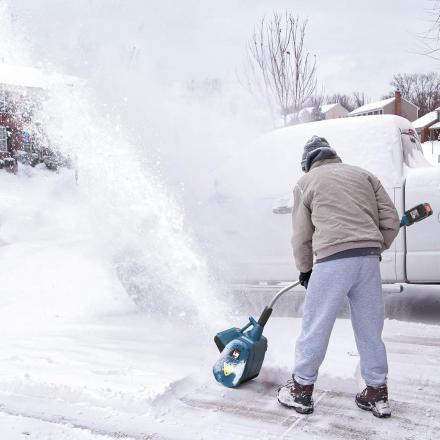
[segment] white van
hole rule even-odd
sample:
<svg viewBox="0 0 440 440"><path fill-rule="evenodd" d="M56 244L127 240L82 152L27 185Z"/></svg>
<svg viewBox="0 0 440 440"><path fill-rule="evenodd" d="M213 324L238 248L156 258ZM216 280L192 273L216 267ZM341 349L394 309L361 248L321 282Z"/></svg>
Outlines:
<svg viewBox="0 0 440 440"><path fill-rule="evenodd" d="M375 174L381 181L401 214L407 209L423 202L430 202L435 214L422 222L407 229L402 228L392 247L383 256L381 267L383 281L387 283L401 282L414 283L440 283L440 168L432 166L423 155L418 137L410 122L398 116L382 115L321 121L276 130L264 136L255 144L238 155L215 176L215 196L210 199L208 206L212 223L217 226L208 232L214 243L219 261L225 262L229 279L235 282L253 283L261 281L274 282L297 279L298 273L294 264L292 249L290 244L292 229L291 223L292 191L296 181L303 175L300 164L304 144L313 135L324 136L344 162L363 167Z"/></svg>

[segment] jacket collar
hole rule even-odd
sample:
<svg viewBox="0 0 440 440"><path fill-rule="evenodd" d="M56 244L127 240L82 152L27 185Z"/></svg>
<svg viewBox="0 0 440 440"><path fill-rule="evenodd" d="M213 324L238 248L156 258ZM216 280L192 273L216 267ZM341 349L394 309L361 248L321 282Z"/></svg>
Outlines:
<svg viewBox="0 0 440 440"><path fill-rule="evenodd" d="M337 156L332 158L315 161L312 165L309 171L315 168L325 165L335 163L342 163L342 161L339 156Z"/></svg>

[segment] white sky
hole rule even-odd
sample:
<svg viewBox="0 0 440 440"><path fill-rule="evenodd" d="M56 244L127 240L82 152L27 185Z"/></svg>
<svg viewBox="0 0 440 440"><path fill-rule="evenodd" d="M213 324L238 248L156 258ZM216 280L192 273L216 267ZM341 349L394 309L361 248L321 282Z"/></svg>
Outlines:
<svg viewBox="0 0 440 440"><path fill-rule="evenodd" d="M9 4L17 24L23 27L33 51L40 59L60 64L73 73L86 74L89 70L116 62L127 63L131 47L137 47L137 68L143 69L148 76L168 80L180 80L210 78L234 79L243 65L246 44L256 23L265 14L286 9L309 19L307 44L310 52L317 55L319 78L327 93L338 92L365 91L372 100L389 91L392 74L400 72L425 72L438 69L440 63L418 54L421 45L416 35L429 27L429 9L432 5L432 0L372 0L366 1L344 0L216 0L15 0Z"/></svg>

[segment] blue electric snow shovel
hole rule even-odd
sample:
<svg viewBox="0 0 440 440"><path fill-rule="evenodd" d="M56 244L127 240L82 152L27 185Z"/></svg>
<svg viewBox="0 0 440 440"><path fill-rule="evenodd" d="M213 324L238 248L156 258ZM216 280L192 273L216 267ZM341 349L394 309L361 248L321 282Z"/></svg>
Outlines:
<svg viewBox="0 0 440 440"><path fill-rule="evenodd" d="M268 306L265 307L258 321L250 316L248 324L242 328L233 328L220 332L215 336L214 340L221 354L213 368L214 377L218 382L227 387L234 388L241 384L258 376L262 366L267 348L267 338L262 335L264 327L271 315L275 302L286 292L299 285L299 280L282 289L276 294Z"/></svg>
<svg viewBox="0 0 440 440"><path fill-rule="evenodd" d="M243 328L233 328L220 332L215 336L214 340L221 354L219 358L213 367L213 373L216 380L223 385L227 387L234 388L245 382L257 377L261 369L267 348L267 339L262 335L264 327L271 315L275 302L286 292L299 285L300 281L296 281L278 292L267 307L263 311L257 323L253 317L249 317L249 323ZM412 208L404 213L400 223L400 227L409 226L426 218L434 214L429 203L424 203Z"/></svg>

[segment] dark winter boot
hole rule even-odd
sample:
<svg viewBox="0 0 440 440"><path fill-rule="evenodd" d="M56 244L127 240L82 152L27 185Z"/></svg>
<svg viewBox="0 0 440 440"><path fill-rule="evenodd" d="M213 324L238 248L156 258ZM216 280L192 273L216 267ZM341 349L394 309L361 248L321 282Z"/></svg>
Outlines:
<svg viewBox="0 0 440 440"><path fill-rule="evenodd" d="M312 395L314 387L314 385L301 385L293 379L288 381L284 386L280 386L277 390L277 397L279 402L284 406L295 409L296 412L303 414L309 414L313 412L314 407Z"/></svg>
<svg viewBox="0 0 440 440"><path fill-rule="evenodd" d="M374 416L381 418L389 417L391 416L391 412L388 400L388 394L387 385L383 385L383 386L376 388L369 386L366 387L362 392L357 394L355 400L358 407L364 410L372 411Z"/></svg>

